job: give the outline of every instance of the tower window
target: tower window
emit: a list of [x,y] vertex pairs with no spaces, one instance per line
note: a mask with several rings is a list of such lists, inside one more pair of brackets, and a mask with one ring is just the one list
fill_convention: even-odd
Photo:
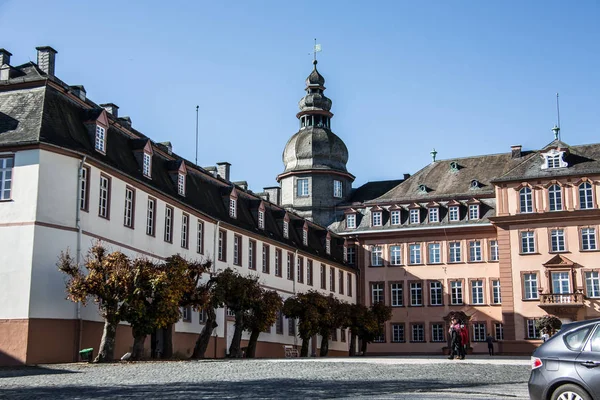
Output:
[[310,196],[309,195],[309,182],[308,178],[302,178],[297,180],[297,196],[302,197]]
[[334,180],[333,183],[333,196],[336,198],[342,198],[343,196],[343,189],[342,182],[337,180]]
[[106,133],[105,128],[102,127],[98,125],[96,126],[95,145],[95,149],[100,152],[105,153],[105,143]]
[[151,164],[152,158],[150,154],[144,151],[143,156],[143,175],[147,177],[151,177]]

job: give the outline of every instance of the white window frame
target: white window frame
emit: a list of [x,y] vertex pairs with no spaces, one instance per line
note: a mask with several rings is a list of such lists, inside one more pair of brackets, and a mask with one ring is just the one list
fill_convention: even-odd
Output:
[[439,243],[429,243],[428,246],[428,263],[431,264],[437,264],[441,263],[441,244]]
[[[89,167],[81,167],[80,192],[80,210],[87,210],[88,200],[87,196],[88,194],[88,181]],[[8,192],[8,197],[3,196],[3,192],[5,191],[5,176],[4,172],[6,171],[4,160],[6,159],[0,158],[0,200],[6,200],[10,199],[10,186]],[[12,176],[12,173],[8,175]],[[7,180],[10,182],[10,179]]]
[[470,204],[469,207],[469,220],[478,220],[480,217],[479,213],[480,209],[479,204]]
[[392,342],[397,342],[395,343],[401,342],[405,342],[405,337],[404,324],[392,324]]
[[181,247],[187,249],[189,244],[189,215],[185,213],[182,213],[181,237]]
[[492,304],[500,304],[502,303],[501,294],[501,290],[500,281],[499,279],[497,280],[492,280]]
[[399,210],[392,210],[390,214],[391,224],[394,225],[399,225],[401,222],[401,211]]
[[308,246],[308,231],[307,229],[303,229],[303,233],[302,236],[303,240],[303,244],[304,246]]
[[460,305],[464,304],[463,283],[462,281],[451,281],[451,305]]
[[431,223],[435,223],[439,222],[439,208],[437,207],[432,207],[434,208],[429,208],[428,211],[429,222]]
[[310,195],[309,184],[309,179],[307,178],[298,178],[297,181],[297,197],[307,197]]
[[459,206],[450,206],[449,209],[449,221],[452,222],[459,221],[460,219]]
[[156,200],[152,198],[148,198],[147,205],[146,228],[146,234],[150,236],[155,236],[155,231],[156,209]]
[[326,254],[330,255],[331,253],[331,240],[328,238],[326,238],[325,248],[326,252]]
[[420,223],[420,209],[410,209],[409,214],[409,223],[412,224],[416,224]]
[[551,247],[551,252],[562,252],[566,251],[566,242],[564,229],[551,229],[550,237]]
[[284,238],[288,239],[289,237],[289,222],[285,221],[283,221],[283,234]]
[[526,186],[519,190],[519,205],[520,213],[533,213],[533,194],[532,189]]
[[204,223],[200,220],[198,220],[197,225],[197,245],[196,250],[198,254],[203,254],[204,248],[203,238],[204,230]]
[[535,239],[535,232],[531,231],[521,231],[520,234],[521,243],[520,244],[522,254],[532,254],[536,252]]
[[383,246],[379,245],[372,245],[371,248],[371,266],[383,266]]
[[556,184],[552,184],[548,189],[548,203],[549,211],[562,211],[563,209],[562,192],[562,188]]
[[229,216],[232,218],[237,218],[237,200],[234,198],[230,197],[229,202]]
[[471,304],[480,305],[486,304],[485,303],[483,283],[483,280],[472,280],[471,283]]
[[264,211],[260,210],[258,212],[258,225],[259,229],[264,229],[265,227],[265,215]]
[[414,265],[418,264],[422,264],[421,244],[419,243],[414,243],[409,245],[409,258],[410,264]]
[[343,196],[343,186],[342,181],[336,180],[334,180],[333,183],[333,197],[336,198],[342,198]]
[[372,213],[372,226],[382,226],[382,212],[380,211],[376,211]]
[[152,157],[150,153],[144,152],[143,153],[143,175],[147,177],[151,177],[151,169]]
[[593,198],[593,186],[588,182],[583,182],[578,186],[579,204],[579,209],[594,209]]
[[101,175],[100,178],[99,203],[99,216],[103,218],[108,218],[109,216],[108,211],[109,213],[110,191],[110,182],[109,178]]
[[538,287],[538,275],[535,273],[526,273],[528,274],[523,274],[524,296],[526,300],[535,300],[539,299]]
[[392,245],[389,247],[390,259],[390,264],[393,265],[402,265],[402,250],[401,245]]
[[403,283],[399,282],[394,282],[390,284],[391,304],[392,307],[401,307],[404,305],[403,302]]
[[182,196],[185,196],[186,192],[186,175],[181,173],[178,173],[178,194]]
[[445,341],[444,336],[444,328],[442,324],[438,323],[435,323],[431,324],[431,338],[432,342],[443,342]]
[[372,283],[371,286],[371,296],[372,304],[381,303],[385,302],[384,296],[384,292],[383,283],[378,282],[380,283]]
[[172,243],[173,229],[173,219],[174,209],[166,205],[165,208],[165,216],[164,241],[167,242]]
[[95,149],[100,152],[105,153],[106,151],[106,129],[100,125],[96,125],[95,136]]
[[135,193],[132,188],[126,187],[125,191],[124,212],[124,226],[131,228],[133,228],[133,222],[134,214],[133,216],[134,205]]
[[492,240],[488,243],[490,243],[490,261],[499,261],[499,252],[498,241],[496,240]]
[[461,246],[461,242],[450,242],[449,245],[449,263],[458,263],[462,262]]
[[347,214],[346,217],[346,228],[351,229],[357,228],[356,227],[356,214]]
[[429,283],[430,295],[430,305],[433,306],[439,306],[443,305],[443,287],[441,282],[439,281],[430,281]]
[[581,228],[581,247],[583,251],[590,251],[597,250],[598,246],[597,247],[596,230],[597,229],[589,227]]
[[415,342],[424,342],[425,340],[425,336],[424,325],[422,324],[413,324],[412,327],[412,341]]
[[538,329],[537,328],[536,319],[527,319],[527,339],[537,339],[540,337],[540,333]]
[[586,292],[586,297],[591,298],[600,298],[600,273],[597,271],[586,271],[584,275],[585,275]]
[[422,283],[420,282],[411,282],[410,285],[410,305],[413,306],[423,306],[423,292]]
[[481,241],[477,240],[474,240],[469,242],[469,252],[470,262],[479,262],[483,261],[482,250]]
[[486,326],[485,322],[473,322],[473,341],[476,342],[485,342],[487,337]]

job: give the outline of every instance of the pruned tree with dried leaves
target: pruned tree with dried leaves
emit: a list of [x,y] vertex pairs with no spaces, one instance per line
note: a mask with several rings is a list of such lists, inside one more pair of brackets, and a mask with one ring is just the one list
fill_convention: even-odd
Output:
[[298,319],[298,335],[302,340],[300,355],[302,357],[308,357],[308,349],[310,339],[321,332],[321,311],[327,308],[327,299],[317,291],[312,290],[304,293],[299,293],[285,300],[282,311],[287,318]]
[[261,288],[258,296],[254,298],[249,310],[244,314],[244,329],[250,332],[250,336],[247,348],[246,358],[254,358],[256,354],[256,348],[259,335],[273,325],[277,321],[278,311],[283,307],[283,302],[281,297],[276,291],[263,289]]

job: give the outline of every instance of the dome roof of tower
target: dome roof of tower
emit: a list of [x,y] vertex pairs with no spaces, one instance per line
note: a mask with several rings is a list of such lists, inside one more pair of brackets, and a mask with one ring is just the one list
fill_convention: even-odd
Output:
[[308,93],[298,103],[300,111],[321,110],[330,111],[332,104],[331,100],[321,93]]
[[301,130],[290,138],[285,147],[283,154],[283,160],[285,167],[285,172],[312,169],[334,170],[347,173],[346,164],[348,160],[348,151],[346,146],[340,138],[328,129],[317,127],[308,127]]
[[317,64],[317,60],[314,60],[313,63],[314,67],[313,70],[306,80],[306,85],[308,86],[312,86],[316,85],[320,86],[324,86],[325,82],[325,78],[319,73],[316,66]]

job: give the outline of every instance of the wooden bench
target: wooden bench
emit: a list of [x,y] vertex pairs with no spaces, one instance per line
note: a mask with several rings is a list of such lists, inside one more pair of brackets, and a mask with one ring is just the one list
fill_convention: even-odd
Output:
[[284,350],[285,358],[298,358],[299,356],[298,350],[293,346],[288,345],[284,345]]

